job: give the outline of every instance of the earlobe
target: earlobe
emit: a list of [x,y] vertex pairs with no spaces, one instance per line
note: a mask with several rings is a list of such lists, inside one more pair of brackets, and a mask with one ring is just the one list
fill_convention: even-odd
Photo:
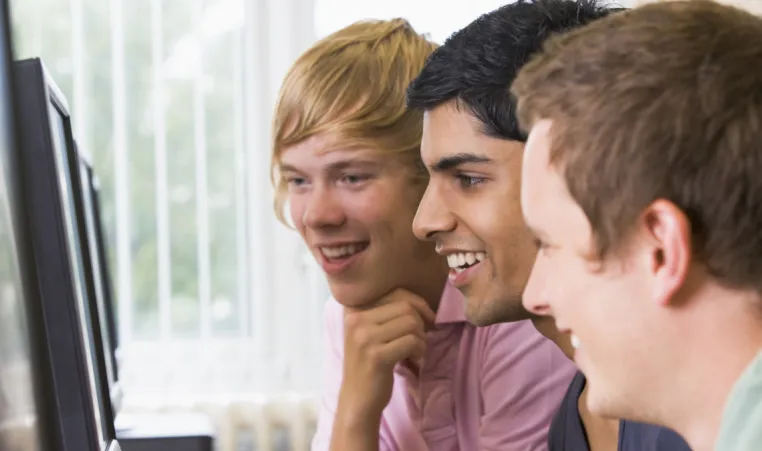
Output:
[[673,302],[677,291],[682,287],[686,280],[692,259],[691,236],[691,228],[687,217],[683,211],[671,202],[663,199],[654,202],[645,210],[643,216],[650,240],[649,258],[653,280],[653,291],[654,298],[660,305],[667,306]]

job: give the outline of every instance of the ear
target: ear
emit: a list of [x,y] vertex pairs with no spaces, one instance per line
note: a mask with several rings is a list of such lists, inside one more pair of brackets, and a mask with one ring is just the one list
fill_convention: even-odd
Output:
[[642,216],[648,243],[648,251],[646,256],[652,278],[653,298],[661,305],[666,306],[674,302],[674,296],[686,280],[690,266],[692,256],[690,223],[684,212],[670,201],[661,199],[654,202],[645,209]]

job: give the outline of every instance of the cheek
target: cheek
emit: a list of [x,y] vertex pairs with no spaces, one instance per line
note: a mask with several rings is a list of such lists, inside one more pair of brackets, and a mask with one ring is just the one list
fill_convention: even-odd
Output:
[[579,262],[564,255],[557,255],[552,258],[546,258],[545,274],[547,278],[548,296],[555,301],[553,307],[560,317],[573,315],[579,317],[579,313],[585,315],[585,311],[591,303],[595,297],[595,286],[591,283],[590,276]]
[[303,235],[304,227],[303,220],[306,203],[303,196],[298,196],[290,195],[286,202],[285,209],[287,209],[292,225],[296,228],[299,233]]

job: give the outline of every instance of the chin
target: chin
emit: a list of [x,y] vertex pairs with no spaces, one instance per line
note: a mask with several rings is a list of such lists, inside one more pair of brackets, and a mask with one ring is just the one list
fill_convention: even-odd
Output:
[[364,307],[377,301],[381,295],[373,288],[361,283],[347,283],[333,282],[329,280],[329,290],[334,299],[345,307],[354,308]]
[[467,299],[465,315],[468,321],[477,326],[487,326],[499,323],[508,323],[522,321],[533,317],[522,305],[520,299],[513,301],[502,301],[486,299],[480,302],[476,302],[471,299]]
[[588,410],[595,415],[603,418],[612,419],[619,419],[624,417],[623,412],[616,408],[615,403],[612,403],[612,399],[605,394],[595,390],[593,387],[588,388],[587,405]]
[[521,321],[531,318],[530,313],[524,309],[520,302],[499,302],[487,300],[480,302],[476,302],[472,300],[467,300],[465,312],[466,319],[475,326],[482,327],[500,323],[508,323]]
[[615,420],[618,419],[625,419],[633,421],[652,422],[642,415],[643,411],[634,408],[632,403],[627,402],[628,399],[620,389],[615,388],[611,389],[612,385],[604,383],[597,378],[593,378],[592,382],[588,377],[587,384],[587,407],[590,412],[603,418]]

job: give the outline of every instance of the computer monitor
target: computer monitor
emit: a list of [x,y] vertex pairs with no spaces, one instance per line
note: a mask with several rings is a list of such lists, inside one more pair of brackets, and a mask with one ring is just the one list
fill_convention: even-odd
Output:
[[82,206],[87,233],[88,246],[90,250],[90,268],[92,275],[95,294],[92,309],[99,319],[100,329],[98,336],[104,353],[104,357],[108,387],[113,412],[116,415],[120,409],[123,395],[119,381],[119,376],[117,357],[117,336],[111,275],[108,266],[109,260],[103,224],[99,206],[100,201],[98,180],[94,172],[89,155],[86,150],[76,146],[79,157],[79,166]]
[[68,106],[64,97],[45,69],[39,58],[15,62],[17,112],[22,147],[21,155],[30,226],[47,339],[54,382],[54,395],[62,411],[61,430],[65,449],[101,451],[118,449],[108,392],[103,354],[98,336],[100,329],[98,315],[93,315],[90,308],[93,291],[92,273],[85,264],[90,254],[85,236],[85,225],[81,219],[79,166],[74,144]]
[[43,327],[33,262],[30,257],[31,245],[28,239],[19,157],[15,125],[12,71],[12,52],[9,9],[6,0],[0,0],[0,451],[62,451],[56,439],[58,418],[55,403],[51,396],[52,381],[48,378],[47,355],[40,337]]

